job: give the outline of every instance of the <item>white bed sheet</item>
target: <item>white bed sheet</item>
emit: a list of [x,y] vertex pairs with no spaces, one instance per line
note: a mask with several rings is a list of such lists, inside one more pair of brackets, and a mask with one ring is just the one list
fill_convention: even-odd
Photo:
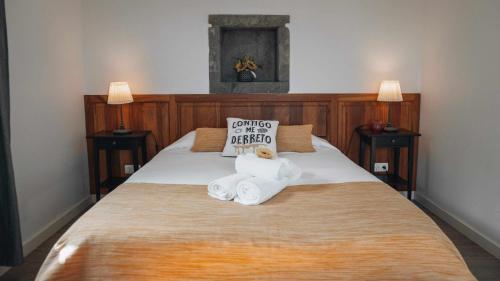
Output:
[[[191,152],[190,148],[194,139],[194,131],[175,143],[164,149],[150,161],[130,177],[126,182],[131,183],[181,184],[206,185],[212,180],[235,173],[234,163],[235,157],[222,157],[220,152]],[[313,143],[317,152],[309,153],[297,153],[291,152],[279,153],[279,157],[288,158],[300,167],[303,172],[302,177],[291,185],[336,183],[351,182],[380,181],[376,177],[354,163],[336,148],[323,140],[313,137]]]

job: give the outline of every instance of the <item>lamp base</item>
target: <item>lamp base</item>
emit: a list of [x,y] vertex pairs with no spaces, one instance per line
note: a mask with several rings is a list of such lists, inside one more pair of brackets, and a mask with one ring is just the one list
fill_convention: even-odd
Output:
[[128,129],[115,129],[114,131],[113,129],[113,134],[118,135],[124,135],[131,134],[132,130]]
[[386,132],[396,132],[400,129],[396,127],[391,126],[393,125],[391,124],[387,124],[386,127],[385,126],[383,130]]

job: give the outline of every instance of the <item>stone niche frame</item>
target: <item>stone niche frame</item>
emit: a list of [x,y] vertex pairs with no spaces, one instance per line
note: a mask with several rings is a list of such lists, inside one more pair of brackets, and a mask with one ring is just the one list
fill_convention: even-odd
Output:
[[[290,47],[290,37],[288,28],[286,26],[290,21],[290,15],[209,15],[208,21],[211,26],[208,31],[209,33],[209,69],[210,93],[288,93],[289,89]],[[254,30],[272,30],[276,32],[275,61],[274,63],[275,67],[274,81],[266,81],[242,82],[230,81],[223,77],[222,64],[222,47],[223,31],[228,30],[237,31],[238,29],[245,30],[253,29]]]

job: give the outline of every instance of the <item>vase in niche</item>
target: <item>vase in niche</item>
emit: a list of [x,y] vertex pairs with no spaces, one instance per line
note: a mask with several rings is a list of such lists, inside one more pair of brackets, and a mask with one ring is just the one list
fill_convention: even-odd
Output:
[[256,79],[256,75],[255,70],[260,67],[260,66],[256,64],[254,59],[250,56],[247,55],[242,58],[237,59],[235,65],[234,64],[234,69],[237,73],[237,78],[238,82],[251,82],[255,80]]
[[250,70],[244,70],[239,72],[238,73],[238,81],[241,82],[253,82],[256,78],[256,73]]

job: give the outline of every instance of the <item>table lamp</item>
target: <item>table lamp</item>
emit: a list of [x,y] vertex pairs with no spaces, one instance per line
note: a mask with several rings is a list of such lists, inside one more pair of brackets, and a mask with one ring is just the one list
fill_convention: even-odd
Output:
[[[402,102],[403,100],[401,89],[399,81],[391,80],[382,81],[380,87],[377,99],[377,101],[384,102]],[[388,122],[383,131],[390,132],[397,132],[398,128],[392,126],[391,119],[390,121],[391,115],[391,106],[389,105],[389,112]]]
[[130,134],[132,130],[128,129],[125,129],[123,121],[123,114],[122,105],[124,104],[133,103],[133,97],[130,88],[127,82],[111,82],[109,87],[107,103],[113,105],[120,105],[120,123],[119,128],[114,130],[113,133],[117,135]]

